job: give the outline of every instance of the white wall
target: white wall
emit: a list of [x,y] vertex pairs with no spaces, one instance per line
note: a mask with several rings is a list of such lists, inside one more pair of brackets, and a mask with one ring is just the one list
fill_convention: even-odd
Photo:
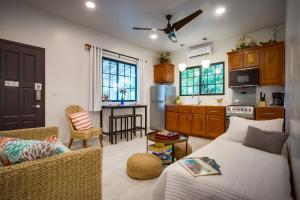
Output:
[[[195,66],[200,65],[202,59],[209,59],[212,63],[225,61],[225,95],[215,96],[199,96],[203,104],[213,105],[216,104],[215,98],[220,97],[224,98],[223,105],[231,104],[232,94],[232,90],[228,86],[228,63],[227,52],[231,51],[231,49],[235,49],[235,45],[238,40],[241,36],[234,36],[236,37],[229,38],[225,40],[219,41],[213,41],[213,55],[202,56],[191,59],[187,59],[186,56],[187,48],[184,48],[180,51],[174,52],[172,60],[176,67],[175,74],[175,85],[177,89],[177,95],[179,95],[179,76],[178,63],[184,62],[188,64],[188,66]],[[251,33],[246,34],[250,36],[255,39],[257,43],[261,42],[265,42],[272,38],[272,31],[275,27],[271,27]],[[261,91],[266,92],[267,103],[271,101],[271,92],[276,91],[281,91],[285,90],[283,88],[278,86],[278,87],[257,87],[257,94]],[[276,27],[278,32],[277,37],[279,41],[284,40],[284,27],[285,26],[281,25]],[[183,103],[197,103],[197,96],[193,98],[190,96],[181,96]],[[199,44],[201,41],[199,38]]]
[[287,0],[286,35],[286,98],[286,105],[287,109],[286,116],[286,130],[289,132],[290,136],[289,138],[290,142],[289,148],[290,152],[291,164],[294,186],[296,197],[295,199],[300,199],[300,57],[299,59],[300,51],[300,15],[299,11],[300,7],[300,0]]
[[[19,1],[9,0],[0,2],[0,38],[41,47],[46,48],[46,126],[50,125],[59,126],[60,132],[60,137],[64,143],[70,139],[64,112],[67,105],[76,104],[82,105],[86,109],[88,105],[88,95],[89,73],[88,69],[89,57],[89,52],[84,49],[84,43],[88,42],[98,44],[102,46],[106,49],[136,57],[141,57],[147,60],[144,70],[144,99],[141,101],[149,105],[149,89],[153,82],[153,66],[156,55],[154,52],[147,50],[108,35],[103,34],[88,28],[64,19],[31,7]],[[99,113],[94,113],[92,119],[95,126],[100,126]]]

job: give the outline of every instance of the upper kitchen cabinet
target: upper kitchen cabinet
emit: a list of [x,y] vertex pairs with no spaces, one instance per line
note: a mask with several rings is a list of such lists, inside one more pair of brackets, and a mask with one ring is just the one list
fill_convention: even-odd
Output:
[[261,56],[260,63],[260,84],[263,85],[283,85],[284,83],[284,44],[282,41],[281,43],[277,43],[273,45],[265,46],[267,47],[262,47],[260,51],[260,58]]
[[249,50],[234,52],[229,52],[228,55],[229,70],[235,70],[247,68],[258,67],[259,65],[259,58],[260,54],[259,53],[259,49],[253,49]]
[[228,60],[229,70],[232,70],[241,69],[243,66],[244,53],[242,52],[234,52],[232,53],[228,53]]
[[268,44],[258,47],[242,50],[234,52],[228,52],[228,61],[229,71],[234,70],[238,70],[250,68],[259,68],[260,78],[259,85],[283,85],[284,83],[284,42],[276,42],[278,43]]
[[244,54],[244,61],[243,59],[244,68],[248,68],[257,67],[259,66],[260,56],[260,51],[259,49],[255,49],[253,50],[245,51]]
[[169,63],[163,63],[154,66],[154,82],[157,83],[174,83],[174,65]]

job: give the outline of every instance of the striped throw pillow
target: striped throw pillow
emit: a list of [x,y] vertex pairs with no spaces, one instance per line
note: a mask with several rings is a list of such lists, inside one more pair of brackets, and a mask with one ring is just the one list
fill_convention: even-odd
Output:
[[92,128],[92,124],[90,120],[87,112],[83,111],[81,112],[74,113],[69,115],[71,116],[69,116],[74,128],[77,130],[83,131],[81,130],[87,130],[91,128]]

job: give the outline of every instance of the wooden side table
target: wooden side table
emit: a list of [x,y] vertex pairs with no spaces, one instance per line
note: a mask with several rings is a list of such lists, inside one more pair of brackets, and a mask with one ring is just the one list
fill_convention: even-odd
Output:
[[162,143],[166,145],[172,145],[172,163],[174,163],[175,151],[174,145],[177,143],[180,143],[185,142],[186,144],[186,157],[188,154],[188,140],[189,136],[184,134],[180,134],[179,138],[175,140],[168,140],[156,139],[155,137],[155,133],[156,135],[157,131],[155,131],[147,134],[147,143],[146,141],[147,149],[147,154],[149,150],[148,147],[148,143],[149,139],[150,141]]

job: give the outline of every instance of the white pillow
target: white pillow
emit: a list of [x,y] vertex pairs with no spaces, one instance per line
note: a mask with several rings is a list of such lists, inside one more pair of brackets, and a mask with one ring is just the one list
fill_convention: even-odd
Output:
[[243,142],[245,138],[247,132],[248,126],[252,126],[266,131],[273,131],[282,132],[283,124],[283,119],[265,120],[259,120],[261,121],[254,120],[250,120],[238,117],[230,117],[230,122],[229,127],[227,131],[227,135],[226,138],[233,141],[239,142]]

